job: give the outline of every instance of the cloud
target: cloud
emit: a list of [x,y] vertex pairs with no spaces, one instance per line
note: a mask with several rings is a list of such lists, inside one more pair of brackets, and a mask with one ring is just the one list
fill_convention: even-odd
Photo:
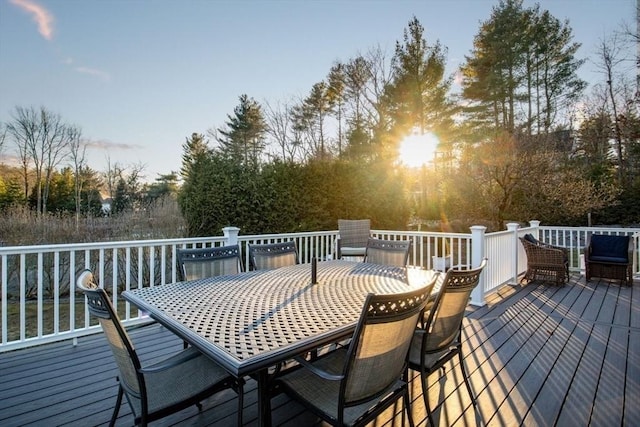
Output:
[[136,149],[145,148],[141,145],[132,144],[116,143],[106,140],[91,140],[87,142],[87,146],[93,148],[101,150],[132,150]]
[[10,2],[31,15],[33,20],[37,23],[39,33],[47,40],[52,40],[54,29],[53,30],[54,17],[47,9],[31,0],[10,0]]
[[98,77],[108,82],[111,78],[109,73],[100,70],[87,67],[76,67],[75,70],[80,73],[87,74]]

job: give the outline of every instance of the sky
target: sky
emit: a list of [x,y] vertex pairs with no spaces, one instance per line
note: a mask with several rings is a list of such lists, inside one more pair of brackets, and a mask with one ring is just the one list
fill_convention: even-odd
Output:
[[[380,45],[390,58],[409,21],[416,16],[424,28],[427,44],[439,42],[448,49],[447,70],[452,74],[470,52],[481,22],[488,20],[497,0],[235,0],[0,0],[0,122],[9,122],[16,107],[43,107],[60,115],[65,122],[79,126],[89,145],[87,155],[89,167],[104,172],[109,162],[127,167],[144,165],[144,180],[151,182],[160,175],[180,170],[183,142],[194,132],[206,134],[208,129],[221,127],[239,102],[239,95],[246,94],[259,102],[275,104],[306,96],[314,84],[324,79],[333,63],[350,59]],[[636,0],[524,0],[527,7],[537,3],[560,20],[568,19],[576,42],[583,44],[577,57],[592,58],[599,42],[622,25],[635,23]],[[583,79],[595,83],[600,77],[589,62],[578,72]],[[5,143],[0,162],[10,163],[15,154]]]

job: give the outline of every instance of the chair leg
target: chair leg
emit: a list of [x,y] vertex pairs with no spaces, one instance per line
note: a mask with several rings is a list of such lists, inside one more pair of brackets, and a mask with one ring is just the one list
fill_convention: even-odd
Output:
[[[404,409],[406,410],[409,423],[409,427],[415,427],[414,420],[413,420],[411,403],[409,393],[409,385],[407,385],[407,387],[403,396],[404,405]],[[404,424],[404,416],[403,418],[403,426]]]
[[114,409],[109,425],[111,427],[113,427],[117,418],[121,404],[123,396],[123,390],[121,385],[118,385],[118,393],[116,403]]
[[470,397],[473,405],[475,406],[476,404],[476,400],[473,394],[468,377],[466,371],[465,365],[464,365],[462,353],[461,348],[458,352],[459,361],[459,365],[461,369],[463,378]]
[[423,394],[423,398],[430,426],[435,426],[432,413],[430,408],[428,394],[428,385],[427,381],[428,377],[424,371],[420,373]]
[[243,403],[244,393],[243,389],[244,381],[241,377],[237,381],[237,386],[238,404],[237,423],[238,427],[241,427],[243,424]]

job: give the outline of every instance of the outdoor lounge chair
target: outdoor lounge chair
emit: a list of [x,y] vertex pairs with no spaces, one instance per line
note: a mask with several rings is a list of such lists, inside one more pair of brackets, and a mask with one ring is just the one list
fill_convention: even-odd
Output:
[[176,249],[179,277],[177,278],[181,281],[192,280],[223,275],[237,274],[243,271],[239,245],[230,245],[228,246],[190,249]]
[[534,280],[551,281],[558,285],[563,285],[569,280],[569,274],[568,249],[544,243],[534,238],[530,233],[520,238],[527,257],[527,270],[522,280],[529,282]]
[[341,348],[311,361],[297,356],[296,360],[302,365],[297,369],[291,369],[276,380],[276,387],[280,387],[291,397],[300,402],[324,420],[333,425],[363,425],[373,420],[388,407],[403,398],[410,426],[414,425],[411,413],[407,380],[406,357],[417,322],[430,295],[435,282],[435,278],[431,283],[414,291],[400,294],[384,295],[369,294],[366,299],[359,320],[348,348]]
[[340,259],[344,256],[358,256],[363,257],[365,254],[368,238],[370,237],[370,219],[354,220],[339,219],[338,222],[339,236],[336,243],[337,249],[337,258]]
[[282,242],[270,244],[253,244],[249,245],[249,261],[251,270],[260,270],[273,269],[298,264],[298,253],[295,241]]
[[[142,367],[134,346],[118,317],[105,290],[97,285],[90,270],[84,270],[77,279],[77,288],[86,295],[89,312],[98,319],[109,343],[118,368],[118,393],[110,425],[114,425],[117,418],[123,395],[125,395],[133,413],[135,424],[145,426],[150,422],[194,405],[201,409],[199,402],[220,391],[235,386],[236,382],[222,367],[191,347],[164,360]],[[237,391],[239,402],[238,423],[242,422],[243,395],[241,386]]]
[[475,400],[467,375],[464,364],[462,350],[462,323],[472,290],[476,287],[488,260],[484,259],[478,268],[467,270],[457,270],[451,269],[447,271],[434,302],[428,309],[426,320],[416,329],[409,354],[408,361],[408,368],[420,372],[424,401],[430,426],[435,426],[434,422],[429,403],[427,379],[432,373],[436,372],[457,355],[465,384],[474,406]]
[[373,238],[369,238],[367,244],[364,258],[364,262],[393,266],[403,267],[407,265],[408,256],[411,244],[411,240],[385,240]]
[[598,235],[594,234],[590,238],[584,252],[585,260],[586,280],[590,281],[592,277],[608,278],[618,280],[623,284],[630,286],[633,282],[632,262],[633,258],[633,242],[630,236],[606,235]]

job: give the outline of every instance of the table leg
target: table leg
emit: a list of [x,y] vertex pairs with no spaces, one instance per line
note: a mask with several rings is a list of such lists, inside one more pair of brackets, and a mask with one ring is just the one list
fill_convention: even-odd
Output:
[[258,400],[259,424],[260,426],[269,427],[271,426],[271,407],[270,403],[269,380],[268,369],[263,369],[258,372],[257,382],[258,394]]

